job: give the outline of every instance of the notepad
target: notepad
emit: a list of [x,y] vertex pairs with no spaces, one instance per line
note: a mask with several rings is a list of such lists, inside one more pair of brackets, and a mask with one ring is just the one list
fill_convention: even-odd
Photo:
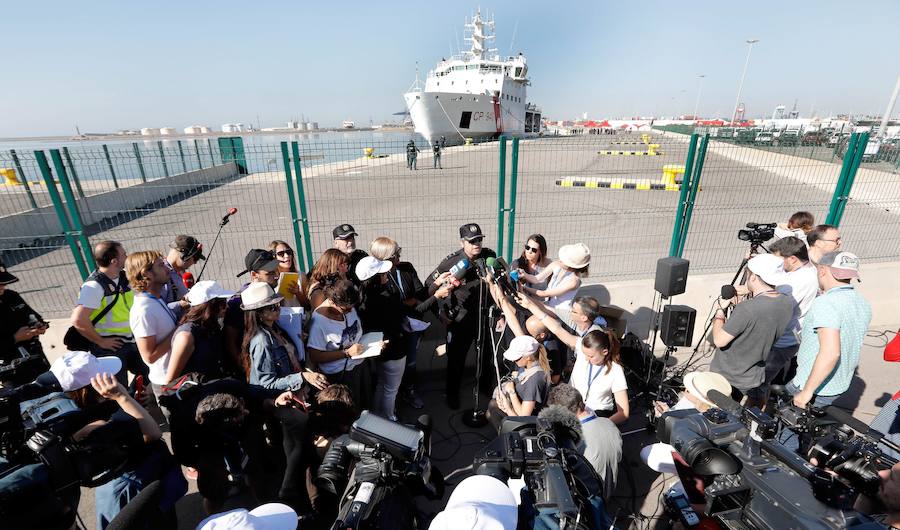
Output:
[[380,355],[382,351],[381,344],[380,344],[383,339],[383,332],[370,332],[363,334],[358,342],[366,348],[363,353],[353,358],[356,359],[362,359],[372,357],[376,357]]
[[299,280],[299,273],[291,272],[282,272],[280,275],[276,290],[278,294],[287,299],[295,297],[290,290],[296,288]]

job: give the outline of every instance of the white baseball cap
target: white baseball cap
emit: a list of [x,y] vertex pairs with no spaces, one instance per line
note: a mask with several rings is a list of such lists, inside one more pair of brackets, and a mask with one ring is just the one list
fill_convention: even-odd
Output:
[[503,355],[506,360],[514,362],[526,355],[533,355],[538,349],[540,345],[537,340],[529,335],[525,335],[523,336],[517,336],[511,341],[509,346]]
[[236,292],[227,290],[215,281],[209,280],[203,280],[196,283],[189,291],[187,295],[187,299],[191,306],[197,306],[217,298],[230,298]]
[[829,267],[833,277],[837,279],[845,279],[859,278],[859,269],[860,259],[853,253],[840,251],[842,252],[831,252],[825,255],[819,260],[818,265]]
[[772,286],[782,285],[786,279],[786,275],[783,268],[784,264],[784,259],[770,254],[760,254],[750,259],[747,263],[747,267],[750,271],[758,276],[766,283]]
[[376,274],[388,272],[392,267],[392,263],[389,261],[380,260],[372,256],[366,256],[358,262],[355,268],[356,275],[359,280],[362,281],[366,280],[376,275]]
[[252,510],[238,509],[214,515],[205,519],[197,526],[197,530],[297,530],[298,518],[296,512],[287,505],[279,503],[268,503],[260,506]]
[[66,353],[52,364],[50,370],[56,378],[64,392],[80,389],[90,384],[91,378],[102,373],[108,373],[115,376],[122,368],[122,362],[118,357],[108,356],[98,358],[88,352],[82,351],[71,351]]
[[428,529],[431,530],[515,530],[518,518],[518,510],[515,497],[507,485],[495,478],[484,475],[474,475],[460,482],[453,491],[444,510],[436,515]]

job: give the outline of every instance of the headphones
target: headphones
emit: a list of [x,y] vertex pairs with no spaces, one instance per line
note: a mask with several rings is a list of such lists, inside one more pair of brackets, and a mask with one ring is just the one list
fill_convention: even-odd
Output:
[[188,260],[197,255],[202,253],[203,244],[198,242],[193,248],[183,249],[177,249],[180,253],[181,259],[183,262]]

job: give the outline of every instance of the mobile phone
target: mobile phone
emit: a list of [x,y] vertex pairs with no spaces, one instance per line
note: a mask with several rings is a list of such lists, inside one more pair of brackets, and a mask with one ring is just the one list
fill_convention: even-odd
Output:
[[144,392],[144,381],[142,375],[137,375],[135,378],[135,396],[142,396]]

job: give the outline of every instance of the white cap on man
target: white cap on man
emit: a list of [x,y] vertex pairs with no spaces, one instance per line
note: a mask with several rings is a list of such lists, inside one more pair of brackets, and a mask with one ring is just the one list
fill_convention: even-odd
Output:
[[106,373],[115,376],[122,368],[122,363],[120,359],[114,356],[95,357],[92,353],[81,351],[69,351],[59,358],[51,365],[50,371],[56,378],[63,391],[70,391],[77,390],[91,384],[91,379],[99,374]]
[[515,497],[509,487],[498,479],[484,475],[474,475],[461,481],[453,491],[444,510],[436,515],[428,530],[516,530],[518,517],[518,509]]
[[784,259],[771,254],[760,254],[748,260],[747,267],[750,271],[758,276],[766,283],[772,286],[782,285],[785,281],[784,263]]

